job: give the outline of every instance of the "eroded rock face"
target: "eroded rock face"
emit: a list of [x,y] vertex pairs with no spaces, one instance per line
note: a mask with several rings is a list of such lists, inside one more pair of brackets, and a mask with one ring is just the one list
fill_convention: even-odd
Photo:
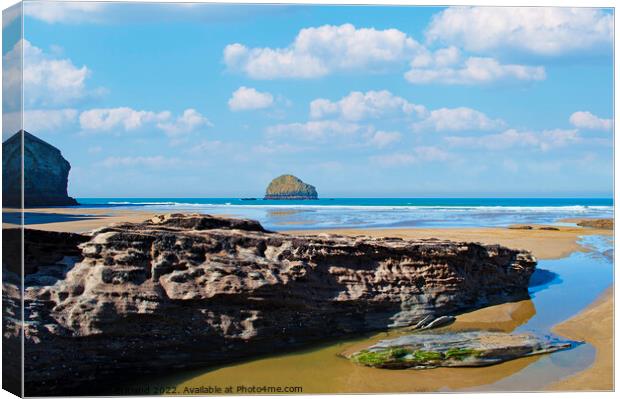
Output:
[[309,184],[307,184],[298,178],[292,175],[282,175],[272,180],[266,190],[266,193],[264,199],[271,200],[281,200],[279,199],[295,200],[318,199],[318,195],[315,187]]
[[[70,165],[57,148],[27,132],[23,132],[24,172],[24,203],[26,207],[45,206],[58,206],[77,205],[76,200],[68,196],[67,188]],[[21,207],[21,139],[22,135],[20,131],[2,143],[3,159],[3,206],[12,207]]]
[[187,367],[215,365],[262,353],[272,353],[324,339],[399,326],[413,325],[429,315],[434,317],[528,297],[527,286],[537,261],[528,253],[499,246],[447,241],[334,236],[295,236],[266,232],[257,222],[200,215],[170,215],[157,217],[143,223],[116,224],[93,232],[89,241],[78,245],[82,253],[74,265],[71,256],[58,263],[66,265],[66,276],[52,283],[41,276],[49,267],[37,267],[37,279],[26,279],[25,297],[26,375],[28,394],[67,394],[95,392],[106,381]]
[[553,352],[572,348],[582,343],[563,339],[552,335],[539,335],[532,333],[511,334],[502,332],[480,331],[467,331],[463,332],[447,332],[436,334],[421,333],[404,336],[394,339],[381,341],[365,350],[352,354],[349,359],[365,366],[390,369],[487,366],[522,357]]

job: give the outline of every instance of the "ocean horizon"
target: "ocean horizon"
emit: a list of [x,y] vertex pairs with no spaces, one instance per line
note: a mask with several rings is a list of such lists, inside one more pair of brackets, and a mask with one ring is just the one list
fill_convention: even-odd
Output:
[[80,207],[96,207],[122,209],[142,209],[153,212],[187,212],[228,215],[259,220],[266,228],[278,230],[339,228],[391,228],[436,227],[498,227],[516,224],[547,224],[570,225],[562,220],[579,217],[613,217],[613,198],[323,198],[316,200],[265,200],[258,198],[163,198],[77,198]]

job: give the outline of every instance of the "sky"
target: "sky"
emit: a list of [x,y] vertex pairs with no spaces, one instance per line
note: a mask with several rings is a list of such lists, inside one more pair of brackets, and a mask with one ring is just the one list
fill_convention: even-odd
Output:
[[585,8],[310,6],[24,2],[24,39],[17,41],[20,20],[15,12],[4,12],[3,27],[4,102],[3,141],[19,129],[19,101],[15,93],[21,72],[19,60],[23,48],[24,122],[26,130],[56,146],[70,163],[69,194],[75,197],[216,197],[261,196],[272,178],[288,172],[317,187],[321,197],[612,197],[613,188],[613,10]]

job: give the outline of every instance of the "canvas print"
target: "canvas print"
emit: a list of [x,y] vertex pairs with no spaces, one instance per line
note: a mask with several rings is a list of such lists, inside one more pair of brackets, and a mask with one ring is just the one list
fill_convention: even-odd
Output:
[[614,8],[372,5],[254,4],[40,1],[27,0],[3,10],[2,274],[3,388],[17,396],[218,395],[458,392],[613,391],[614,127]]

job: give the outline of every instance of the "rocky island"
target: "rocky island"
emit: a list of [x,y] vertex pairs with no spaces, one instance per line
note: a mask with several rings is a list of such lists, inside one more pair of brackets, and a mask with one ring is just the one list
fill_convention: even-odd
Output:
[[[24,203],[24,207],[51,206],[63,206],[78,205],[77,201],[68,195],[67,190],[69,172],[71,167],[69,163],[62,155],[59,149],[23,130]],[[12,207],[21,207],[22,130],[2,143],[3,165],[3,206]]]
[[315,200],[319,198],[315,187],[309,184],[307,184],[295,176],[286,174],[288,175],[282,175],[272,180],[266,189],[265,200]]
[[[185,368],[219,365],[258,355],[291,349],[322,340],[395,327],[416,325],[422,320],[454,314],[494,304],[528,298],[528,284],[537,262],[529,252],[492,245],[431,239],[414,240],[330,235],[291,235],[268,232],[256,221],[192,214],[161,215],[140,223],[118,223],[84,234],[25,230],[26,272],[24,283],[25,386],[27,396],[88,394],[138,376]],[[18,267],[9,261],[3,263],[3,303],[8,313],[19,307]],[[4,326],[4,343],[20,339],[20,324]],[[4,240],[19,239],[19,233],[6,235]]]

